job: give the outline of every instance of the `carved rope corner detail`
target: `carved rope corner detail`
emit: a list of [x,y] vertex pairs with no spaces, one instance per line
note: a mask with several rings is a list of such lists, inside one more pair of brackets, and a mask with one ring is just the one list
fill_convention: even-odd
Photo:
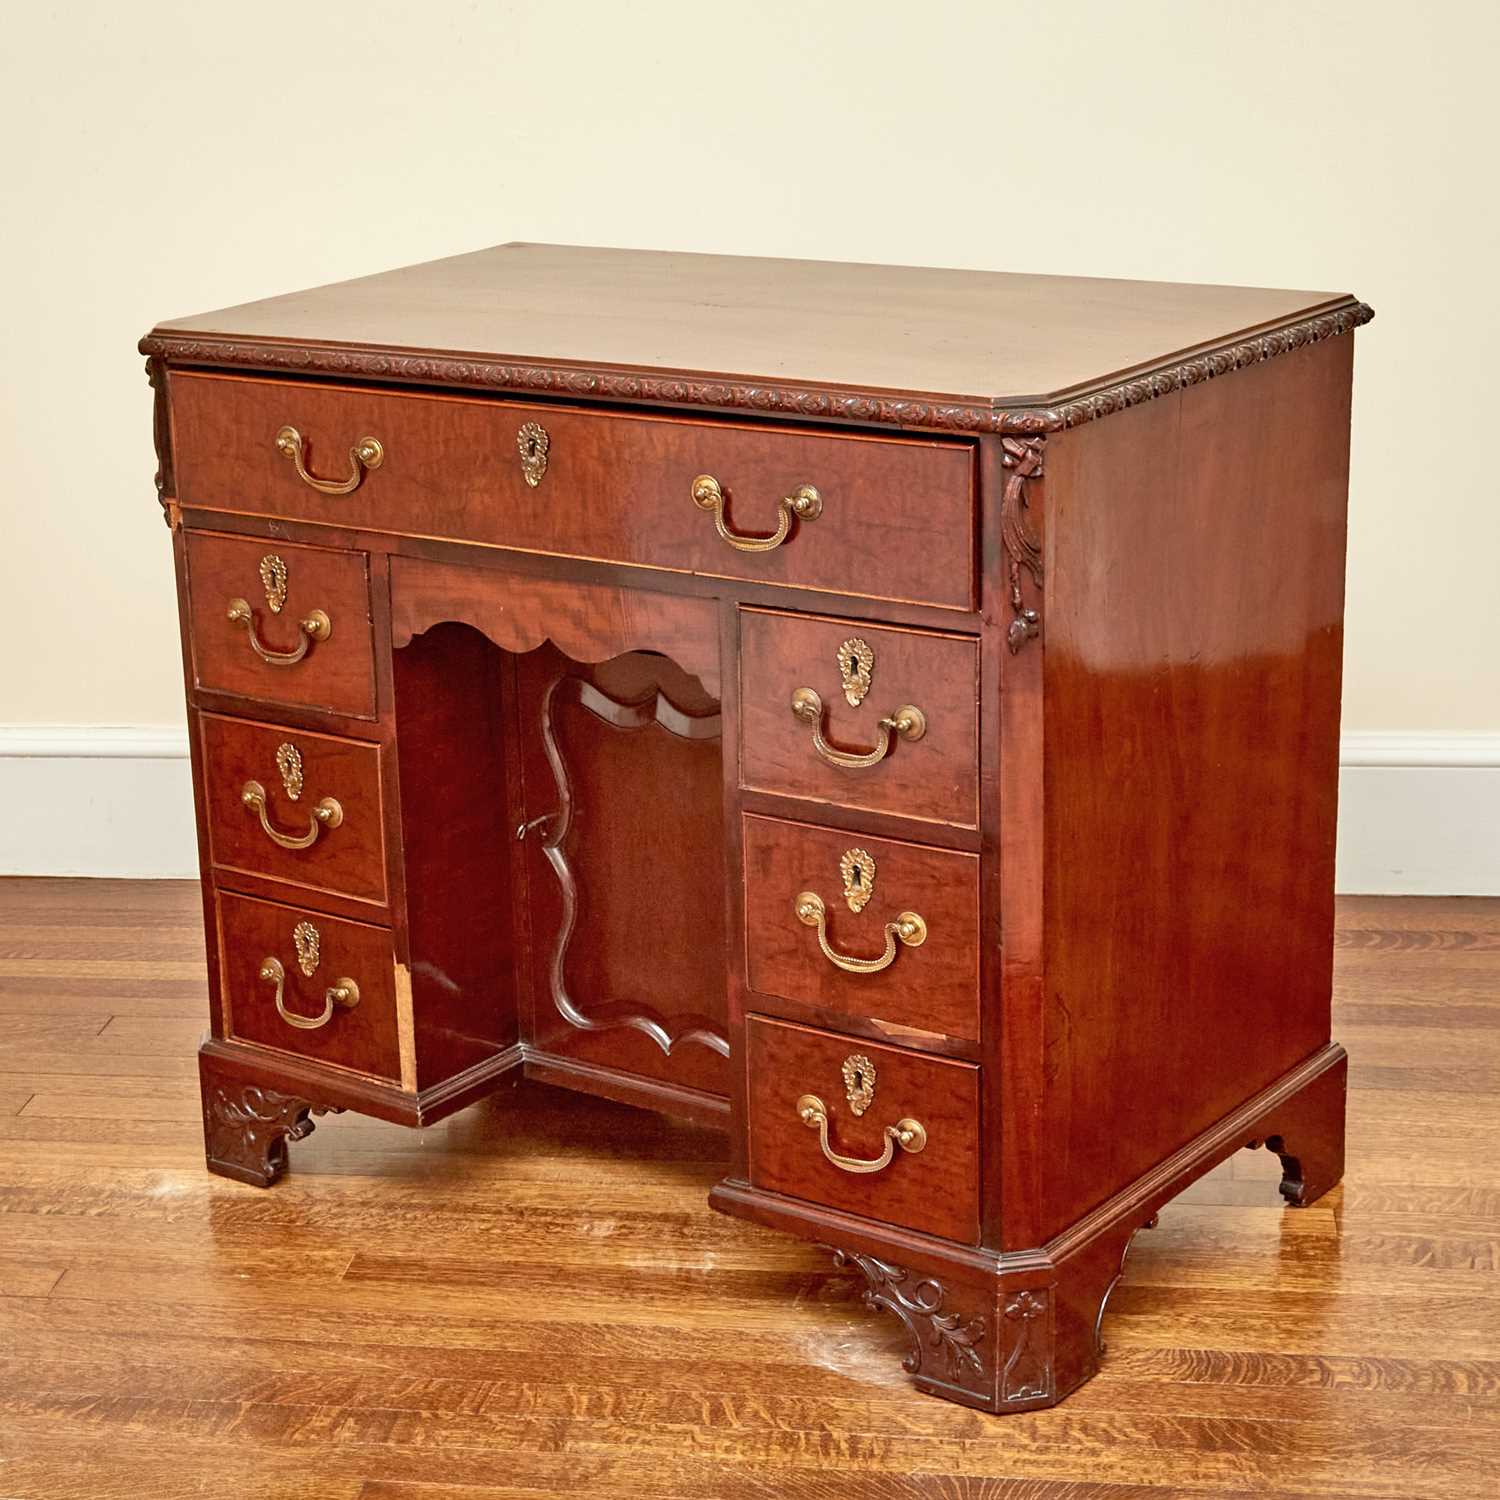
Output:
[[851,1265],[859,1269],[867,1282],[862,1301],[873,1310],[887,1310],[901,1321],[911,1338],[912,1348],[903,1361],[903,1369],[914,1375],[922,1372],[929,1358],[940,1364],[943,1373],[950,1381],[971,1383],[984,1377],[984,1361],[979,1347],[987,1334],[985,1320],[981,1317],[965,1321],[960,1314],[942,1311],[947,1291],[936,1278],[917,1279],[910,1270],[856,1252],[833,1249],[834,1265],[841,1269]]
[[1014,614],[1007,633],[1007,644],[1012,656],[1041,632],[1040,609],[1027,604],[1023,590],[1022,570],[1029,574],[1032,586],[1039,596],[1043,587],[1043,561],[1041,543],[1030,518],[1030,498],[1026,483],[1043,477],[1046,436],[1002,438],[1002,461],[1006,476],[1001,499],[1001,538],[1008,557],[1008,596]]

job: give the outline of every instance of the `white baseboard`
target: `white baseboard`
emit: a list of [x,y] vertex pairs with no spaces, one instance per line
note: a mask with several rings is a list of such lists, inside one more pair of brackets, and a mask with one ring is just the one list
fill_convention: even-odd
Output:
[[[185,731],[168,727],[36,726],[0,726],[0,874],[192,878],[198,871]],[[1500,895],[1500,733],[1407,734],[1396,731],[1347,734],[1342,743],[1337,878],[1339,892],[1377,894]]]
[[0,875],[70,875],[135,878],[196,877],[199,870],[186,731],[168,726],[0,726]]
[[1397,731],[1346,734],[1342,740],[1336,884],[1340,893],[1446,895],[1500,895],[1500,733],[1403,734]]

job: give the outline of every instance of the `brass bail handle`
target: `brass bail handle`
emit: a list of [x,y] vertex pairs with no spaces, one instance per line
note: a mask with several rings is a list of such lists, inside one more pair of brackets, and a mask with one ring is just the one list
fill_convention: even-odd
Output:
[[244,625],[250,647],[261,660],[272,666],[287,667],[295,665],[303,660],[313,642],[327,640],[331,633],[331,619],[322,609],[313,609],[298,624],[300,640],[297,647],[287,652],[279,652],[267,647],[259,638],[251,606],[245,598],[236,598],[229,601],[227,617],[231,623]]
[[340,978],[325,992],[323,1012],[315,1017],[302,1016],[288,1010],[284,1001],[285,968],[276,957],[268,957],[263,960],[258,976],[262,981],[274,983],[274,997],[276,1009],[283,1021],[294,1028],[308,1030],[319,1029],[330,1021],[336,1007],[350,1009],[359,1004],[360,994],[357,983],[346,977]]
[[305,462],[304,439],[296,427],[284,424],[275,436],[275,450],[293,464],[299,478],[318,492],[330,495],[345,495],[354,491],[361,483],[366,473],[381,467],[385,455],[382,443],[372,436],[361,437],[349,450],[351,470],[348,479],[321,479],[309,472]]
[[266,789],[260,781],[250,780],[242,786],[241,801],[246,808],[258,814],[261,827],[268,838],[280,847],[291,850],[299,850],[311,847],[318,839],[324,828],[334,829],[340,826],[344,816],[342,807],[338,800],[330,796],[320,799],[310,813],[307,831],[301,834],[287,834],[274,827],[269,820]]
[[776,530],[769,536],[749,535],[732,530],[725,518],[725,496],[720,482],[713,475],[703,474],[693,479],[691,491],[694,502],[702,509],[712,513],[716,532],[728,545],[741,552],[766,552],[778,548],[786,541],[794,518],[808,523],[822,514],[823,502],[818,490],[810,484],[801,485],[778,501],[778,520]]
[[924,919],[913,911],[903,911],[892,921],[885,924],[885,950],[879,957],[868,959],[842,954],[831,946],[827,938],[825,902],[816,892],[804,891],[795,896],[794,915],[805,925],[816,928],[819,946],[827,960],[842,971],[857,974],[870,974],[882,971],[894,962],[899,944],[909,947],[919,947],[926,941],[928,930]]
[[815,752],[828,763],[843,769],[862,769],[877,765],[887,757],[893,745],[893,735],[914,743],[927,733],[927,721],[922,711],[914,705],[902,705],[877,722],[877,742],[871,750],[860,752],[843,751],[830,744],[824,733],[824,706],[820,695],[811,687],[798,687],[791,695],[790,706],[795,718],[812,726],[812,741]]
[[927,1143],[927,1132],[921,1123],[911,1118],[903,1118],[883,1128],[884,1148],[880,1157],[870,1159],[852,1158],[837,1153],[830,1144],[827,1107],[819,1096],[804,1093],[797,1101],[797,1113],[803,1124],[818,1131],[821,1150],[826,1159],[840,1170],[854,1174],[870,1174],[884,1170],[893,1161],[896,1148],[912,1154],[920,1153]]

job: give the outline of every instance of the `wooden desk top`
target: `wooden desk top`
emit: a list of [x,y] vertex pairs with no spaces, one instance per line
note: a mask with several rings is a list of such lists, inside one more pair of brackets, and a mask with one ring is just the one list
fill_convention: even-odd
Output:
[[175,363],[242,366],[849,419],[944,429],[1038,431],[1064,427],[1353,327],[1372,314],[1345,294],[525,244],[510,244],[160,324],[141,348]]

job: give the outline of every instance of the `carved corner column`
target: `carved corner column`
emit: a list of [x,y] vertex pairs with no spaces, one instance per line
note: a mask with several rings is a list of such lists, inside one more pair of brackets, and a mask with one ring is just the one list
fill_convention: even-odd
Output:
[[270,1187],[284,1172],[287,1165],[287,1143],[307,1137],[314,1128],[312,1116],[339,1110],[277,1089],[224,1066],[200,1051],[199,1062],[206,1163],[209,1171],[258,1187]]

